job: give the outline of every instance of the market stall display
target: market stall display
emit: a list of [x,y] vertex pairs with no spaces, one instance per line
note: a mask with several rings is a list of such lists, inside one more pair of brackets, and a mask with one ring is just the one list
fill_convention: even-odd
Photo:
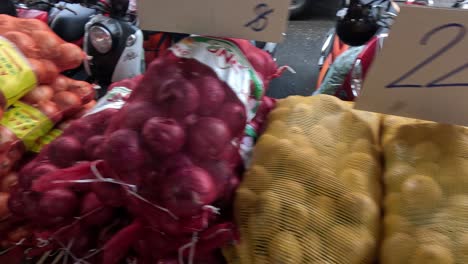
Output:
[[235,204],[235,217],[240,229],[241,238],[239,244],[225,252],[229,263],[373,263],[379,239],[381,187],[379,183],[381,172],[378,145],[380,115],[352,110],[352,105],[330,96],[321,95],[312,97],[293,96],[280,101],[270,115],[265,133],[260,138],[255,148],[252,165],[246,173],[237,193]]
[[386,116],[383,123],[383,134],[382,143],[385,161],[384,182],[386,192],[384,206],[384,238],[381,250],[381,263],[385,264],[424,263],[468,263],[467,249],[468,211],[468,183],[466,178],[468,174],[468,150],[467,146],[468,134],[467,128],[433,123],[429,122],[398,117]]

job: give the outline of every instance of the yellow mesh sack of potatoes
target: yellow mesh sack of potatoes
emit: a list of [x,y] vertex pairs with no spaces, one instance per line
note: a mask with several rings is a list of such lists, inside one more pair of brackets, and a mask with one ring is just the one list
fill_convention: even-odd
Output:
[[385,192],[384,205],[384,238],[380,254],[382,264],[429,264],[433,263],[448,264],[457,263],[464,264],[468,263],[468,129],[460,127],[391,116],[385,116],[383,123],[382,144],[385,162],[384,179]]
[[380,225],[381,169],[377,139],[380,126],[380,115],[353,110],[352,105],[327,95],[308,97],[290,97],[280,101],[269,117],[267,129],[258,142],[254,150],[253,160],[236,195],[234,213],[241,235],[241,242],[237,245],[225,250],[225,255],[229,263],[242,264],[262,264],[267,263],[282,264],[321,263],[350,264],[373,263],[378,252],[377,247]]

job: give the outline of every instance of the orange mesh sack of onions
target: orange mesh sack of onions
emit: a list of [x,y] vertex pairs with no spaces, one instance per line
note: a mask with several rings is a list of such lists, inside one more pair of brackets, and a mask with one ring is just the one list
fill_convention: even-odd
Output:
[[468,263],[468,132],[466,128],[398,117],[386,116],[384,120],[382,143],[385,159],[384,182],[386,195],[384,201],[384,239],[381,251],[381,263],[386,264],[453,263]]
[[276,108],[270,113],[266,130],[259,140],[254,150],[252,165],[245,174],[235,199],[235,218],[240,229],[241,240],[239,244],[223,251],[230,263],[277,263],[288,264],[311,263],[373,263],[377,248],[380,215],[379,204],[381,193],[379,181],[381,174],[377,141],[380,118],[375,114],[352,110],[352,105],[326,95],[309,97],[292,97],[279,101]]
[[51,85],[58,82],[56,80],[60,72],[78,67],[86,57],[84,52],[76,45],[71,43],[67,43],[59,37],[43,22],[35,19],[26,19],[13,17],[6,15],[0,15],[0,80],[3,84],[0,88],[0,111],[2,111],[14,103],[38,85]]

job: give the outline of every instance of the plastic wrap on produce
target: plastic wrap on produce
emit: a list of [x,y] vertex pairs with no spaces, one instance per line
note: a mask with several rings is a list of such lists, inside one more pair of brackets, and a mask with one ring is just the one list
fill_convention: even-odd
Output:
[[266,130],[257,143],[252,162],[236,194],[234,211],[236,221],[240,228],[241,239],[240,243],[223,251],[229,263],[350,263],[355,264],[374,263],[379,241],[381,188],[380,184],[381,170],[377,137],[379,133],[380,117],[376,114],[352,110],[353,106],[327,94],[310,97],[293,96],[279,101],[276,108],[269,115]]
[[385,162],[384,179],[385,192],[384,207],[384,238],[381,250],[381,264],[427,263],[468,263],[468,224],[467,220],[468,214],[468,128],[390,116],[384,118],[382,141]]

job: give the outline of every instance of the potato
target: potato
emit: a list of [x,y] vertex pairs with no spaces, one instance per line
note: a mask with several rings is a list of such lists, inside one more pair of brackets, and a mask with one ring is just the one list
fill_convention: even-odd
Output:
[[254,165],[250,167],[250,168],[246,173],[243,180],[242,185],[257,193],[268,190],[273,180],[270,173],[263,166],[259,165]]
[[286,123],[284,121],[280,120],[275,120],[270,123],[269,124],[267,128],[267,132],[272,135],[280,138],[284,138],[284,134],[286,130],[287,132],[288,127]]
[[427,176],[421,175],[412,175],[406,180],[402,183],[401,190],[402,200],[406,210],[408,209],[407,214],[416,214],[416,212],[426,212],[433,209],[438,207],[442,199],[443,194],[442,190],[438,184],[431,178]]
[[402,202],[401,193],[397,192],[393,192],[386,194],[384,200],[384,210],[386,213],[399,214],[402,212]]
[[282,215],[278,217],[280,217],[283,224],[283,228],[298,235],[299,236],[303,234],[307,227],[310,221],[309,208],[303,204],[291,204],[283,207]]
[[320,237],[317,233],[309,231],[307,231],[301,235],[301,239],[304,255],[304,262],[307,263],[316,263],[321,260],[322,248],[322,242]]
[[270,263],[293,264],[301,263],[303,258],[303,253],[301,245],[298,239],[294,235],[293,233],[287,232],[279,232],[270,242],[268,246],[268,251]]
[[318,172],[318,168],[317,159],[318,156],[316,151],[312,148],[306,147],[296,147],[286,158],[287,166],[281,169],[284,173],[290,179],[304,182],[311,178],[317,177]]
[[338,201],[338,205],[335,212],[335,216],[344,220],[350,223],[357,224],[361,224],[367,226],[372,229],[377,228],[379,217],[380,216],[379,209],[376,203],[367,195],[360,193],[353,192],[343,195]]
[[371,143],[371,139],[367,138],[360,138],[351,144],[351,148],[350,150],[351,152],[355,152],[368,153],[372,155],[377,155],[377,152],[376,145]]
[[450,238],[438,232],[431,230],[427,228],[418,228],[415,232],[414,234],[418,244],[420,245],[429,244],[434,244],[442,246],[447,248],[451,248],[452,244]]
[[347,189],[339,178],[337,178],[335,174],[331,169],[323,168],[317,168],[318,174],[315,178],[310,178],[306,187],[309,193],[313,195],[324,195],[329,197],[336,198],[342,195]]
[[370,185],[370,179],[369,175],[366,174],[361,171],[354,169],[349,168],[351,169],[346,169],[341,172],[338,177],[339,177],[345,186],[350,190],[354,192],[358,192],[360,193],[367,194],[369,193]]
[[316,151],[322,155],[335,156],[335,148],[336,142],[333,138],[328,129],[323,126],[319,125],[315,125],[308,130],[308,135],[311,139],[312,145],[318,150]]
[[270,112],[268,116],[268,122],[272,122],[275,120],[286,120],[290,112],[290,109],[286,107],[277,107]]
[[468,233],[462,233],[457,237],[455,247],[455,254],[456,258],[459,263],[468,263]]
[[303,184],[300,183],[293,180],[285,179],[277,179],[272,183],[272,187],[278,195],[282,198],[282,202],[289,205],[298,203],[301,204],[306,204],[307,193],[305,189]]
[[401,264],[408,263],[408,261],[413,254],[416,247],[416,243],[413,237],[407,234],[401,233],[398,233],[386,238],[383,242],[382,246],[380,250],[380,260],[382,264]]
[[415,169],[414,167],[410,165],[405,162],[399,161],[400,162],[395,162],[386,168],[383,178],[384,176],[385,187],[386,185],[386,190],[391,192],[400,191],[401,185],[408,177],[414,173]]
[[435,162],[439,160],[441,156],[441,152],[439,147],[437,145],[430,141],[426,141],[417,144],[413,147],[410,154],[414,159],[418,160],[422,160],[431,162]]
[[367,263],[372,261],[373,256],[376,246],[376,241],[367,230],[343,225],[339,225],[332,227],[328,236],[324,236],[328,239],[327,253],[337,261],[337,263],[347,263],[354,264]]
[[345,157],[338,163],[337,168],[337,172],[339,173],[346,169],[355,169],[360,171],[371,176],[380,175],[381,166],[380,165],[376,158],[367,153],[351,153]]
[[391,236],[397,233],[409,233],[412,231],[412,227],[410,222],[409,221],[409,220],[402,216],[394,214],[386,214],[384,218],[383,224],[384,224],[385,235],[386,237]]
[[251,190],[247,188],[243,187],[239,187],[236,192],[236,196],[234,206],[234,210],[239,213],[235,215],[238,219],[235,220],[240,223],[244,222],[250,217],[252,217],[252,215],[255,211],[256,203],[257,198],[255,193]]
[[451,264],[455,263],[452,254],[449,249],[446,248],[439,245],[431,244],[423,244],[418,247],[415,251],[413,256],[411,258],[410,264]]

